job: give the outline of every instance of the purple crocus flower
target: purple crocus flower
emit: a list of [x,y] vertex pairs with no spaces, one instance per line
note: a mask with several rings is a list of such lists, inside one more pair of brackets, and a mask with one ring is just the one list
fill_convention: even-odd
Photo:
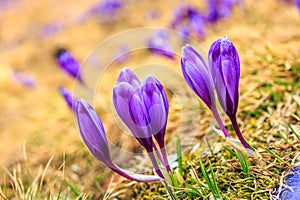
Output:
[[238,106],[239,96],[239,91],[240,67],[240,63],[238,53],[232,42],[228,39],[227,35],[213,42],[210,48],[209,53],[209,64],[212,75],[214,79],[215,86],[218,96],[219,101],[222,107],[225,112],[229,117],[236,132],[236,133],[244,147],[251,149],[247,143],[243,137],[238,127],[236,119],[236,114]]
[[33,77],[31,76],[25,75],[21,73],[18,71],[14,70],[13,73],[12,78],[15,82],[20,84],[28,88],[34,88],[36,84],[35,85],[35,81]]
[[122,120],[141,144],[145,147],[147,151],[151,152],[153,146],[152,137],[153,135],[161,147],[164,145],[164,136],[166,127],[168,112],[168,107],[167,98],[162,86],[154,77],[149,76],[141,83],[134,73],[129,68],[124,68],[121,72],[118,78],[118,81],[115,86],[113,92],[113,99],[116,110]]
[[141,182],[145,182],[158,181],[160,178],[157,176],[146,175],[136,174],[125,170],[116,165],[112,160],[110,154],[108,143],[103,125],[100,119],[95,111],[92,107],[86,100],[80,99],[76,104],[75,114],[79,129],[82,139],[86,146],[95,158],[120,175],[130,180]]
[[164,137],[166,128],[168,113],[168,103],[166,95],[162,85],[153,76],[149,76],[141,83],[134,73],[130,69],[126,68],[121,71],[118,81],[114,87],[113,94],[113,101],[117,112],[122,120],[139,142],[147,151],[152,161],[152,154],[153,148],[157,149],[152,140],[152,136],[154,137],[159,145],[163,159],[161,160],[168,170],[170,171],[164,146]]
[[300,11],[300,0],[296,0],[296,4],[299,11]]
[[76,107],[75,107],[77,99],[65,88],[63,87],[59,87],[59,92],[62,96],[70,109],[72,109],[74,112],[76,109]]
[[169,41],[168,35],[166,33],[159,31],[148,40],[147,43],[149,50],[154,53],[173,59],[174,57],[174,51],[172,46]]
[[240,63],[238,54],[232,42],[225,36],[215,41],[211,46],[209,52],[209,62],[216,87],[220,103],[227,115],[231,116],[235,116],[238,107],[239,95],[238,89],[239,85],[240,73]]
[[63,49],[59,49],[56,54],[56,58],[57,62],[62,69],[71,76],[77,79],[78,80],[82,83],[83,83],[83,80],[79,71],[80,71],[80,64],[67,50]]
[[181,63],[183,75],[185,79],[189,85],[193,90],[202,100],[210,109],[214,106],[215,106],[214,85],[210,72],[206,63],[203,57],[190,46],[186,45],[182,50],[182,56]]
[[202,56],[194,49],[191,46],[187,45],[182,49],[182,56],[181,63],[183,75],[185,79],[188,84],[193,90],[207,106],[212,112],[214,116],[222,130],[226,139],[231,137],[225,127],[221,119],[216,107],[216,103],[214,93],[214,83],[211,74],[207,65]]

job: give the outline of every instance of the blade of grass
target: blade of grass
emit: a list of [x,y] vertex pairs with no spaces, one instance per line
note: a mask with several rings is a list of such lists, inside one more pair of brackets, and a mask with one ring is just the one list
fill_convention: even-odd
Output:
[[211,162],[209,162],[209,165],[212,178],[215,189],[218,195],[220,195],[220,194],[217,183],[215,177],[214,172],[212,168]]
[[178,200],[178,197],[175,195],[174,194],[171,188],[169,187],[167,182],[165,181],[163,181],[166,189],[167,189],[167,191],[170,196],[172,200]]
[[179,187],[179,185],[176,179],[176,177],[174,177],[172,173],[169,173],[169,175],[171,179],[173,186],[177,188]]
[[75,193],[76,196],[81,196],[79,189],[73,184],[69,181],[66,179],[64,179],[64,181],[67,185],[68,186],[69,186],[71,190]]
[[279,156],[269,149],[267,147],[265,150],[272,156],[279,160],[280,162],[284,162],[284,160]]
[[294,135],[296,136],[299,141],[300,141],[300,137],[293,128],[291,124],[288,124],[288,126],[291,130]]
[[200,164],[200,168],[202,172],[204,178],[209,187],[209,188],[211,191],[213,195],[216,199],[219,198],[218,191],[218,189],[213,184],[210,179],[207,171],[204,165],[201,160],[200,158],[199,162]]
[[182,163],[182,159],[181,144],[180,137],[178,137],[177,140],[176,147],[177,145],[177,149],[178,165],[179,172],[181,176],[182,178],[183,176]]

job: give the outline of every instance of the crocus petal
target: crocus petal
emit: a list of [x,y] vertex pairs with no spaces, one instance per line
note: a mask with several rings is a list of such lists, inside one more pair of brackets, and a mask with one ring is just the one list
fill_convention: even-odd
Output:
[[222,107],[228,115],[235,115],[237,110],[239,96],[238,89],[240,74],[240,63],[238,54],[234,46],[230,40],[225,36],[215,41],[211,46],[209,53],[209,60],[210,70],[213,75],[216,88],[220,102]]
[[164,138],[167,121],[169,107],[168,109],[168,102],[167,97],[162,85],[160,84],[158,80],[151,76],[148,76],[144,81],[142,85],[142,93],[143,97],[147,110],[149,114],[150,122],[152,133],[160,146],[161,147],[165,146],[164,145]]
[[[136,93],[140,91],[140,87],[135,89],[127,82],[120,82],[115,85],[113,91],[113,100],[115,108],[118,114],[121,119],[140,143],[142,145],[148,150],[151,150],[150,145],[153,142],[149,140],[149,130],[147,130],[149,122],[149,119],[139,119],[145,117],[149,118],[144,114],[140,115],[141,113],[139,112],[145,113],[144,108],[137,108],[135,107],[131,108],[131,106],[136,106],[135,103],[139,106],[144,106],[137,102],[137,96],[133,97]],[[136,111],[140,113],[139,114],[135,113],[134,109],[141,109]]]
[[134,89],[129,83],[125,82],[120,82],[115,85],[113,89],[113,98],[114,106],[118,114],[121,119],[131,131],[133,131],[135,126],[133,121],[131,118],[129,110],[129,102],[134,92]]
[[189,85],[208,107],[211,108],[211,106],[215,104],[214,91],[214,86],[212,78],[207,66],[202,56],[197,53],[191,46],[185,46],[182,51],[182,59],[181,61],[182,69],[184,77]]
[[105,131],[102,123],[100,119],[95,111],[86,100],[80,99],[82,100],[77,101],[77,105],[76,107],[77,111],[75,116],[77,121],[81,136],[84,142],[91,153],[100,161],[109,166],[111,166],[111,161],[109,149]]
[[132,131],[134,135],[141,144],[148,150],[152,150],[152,136],[151,132],[150,119],[148,114],[147,109],[142,96],[140,90],[136,90],[131,97],[129,103],[129,108],[130,116],[134,123],[133,131]]
[[118,83],[125,82],[132,86],[135,89],[141,86],[139,85],[141,84],[137,76],[128,68],[123,68],[120,73],[118,77]]
[[67,104],[69,108],[75,111],[76,109],[75,107],[77,99],[65,88],[63,87],[59,87],[59,91],[62,96]]
[[80,68],[80,64],[79,63],[69,52],[64,49],[59,49],[56,54],[57,63],[58,63],[63,70],[71,76],[75,78],[81,82],[83,82],[82,78],[79,72]]

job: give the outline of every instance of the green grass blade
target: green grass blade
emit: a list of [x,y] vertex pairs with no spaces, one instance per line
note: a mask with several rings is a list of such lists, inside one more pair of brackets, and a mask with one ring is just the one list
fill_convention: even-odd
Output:
[[77,196],[81,196],[79,189],[73,184],[66,179],[64,179],[64,181],[76,195]]
[[279,160],[281,162],[285,162],[282,158],[269,149],[268,148],[264,149],[272,156]]
[[180,137],[178,137],[177,140],[176,147],[177,145],[177,149],[178,165],[179,172],[181,176],[182,177],[183,177],[182,162],[182,157],[181,146]]
[[294,132],[294,134],[297,138],[300,142],[300,137],[297,133],[293,128],[290,123],[289,125],[288,123],[288,126],[291,130],[293,134]]
[[201,160],[200,158],[200,168],[202,172],[204,178],[212,193],[215,198],[218,198],[216,197],[218,192],[217,190],[216,192],[215,186],[214,188],[213,184],[210,179],[207,171],[204,165]]
[[220,194],[216,180],[212,167],[211,163],[209,161],[209,165],[212,178],[215,190],[216,191],[219,196]]

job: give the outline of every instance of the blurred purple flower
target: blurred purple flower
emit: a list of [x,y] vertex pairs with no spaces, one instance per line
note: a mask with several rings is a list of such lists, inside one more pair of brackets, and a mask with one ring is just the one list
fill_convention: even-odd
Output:
[[117,15],[122,8],[123,6],[123,2],[120,0],[104,0],[99,3],[95,4],[90,10],[90,13],[99,17],[101,17],[101,20],[105,23],[109,23],[113,22],[118,18]]
[[174,29],[178,30],[182,30],[183,27],[188,30],[189,33],[195,33],[197,37],[202,38],[204,37],[204,31],[205,21],[203,15],[195,8],[190,5],[181,5],[176,9],[175,10],[173,19],[171,22],[171,27]]
[[300,11],[300,0],[296,0],[296,5],[299,11]]
[[211,23],[213,23],[219,20],[220,16],[218,12],[218,6],[216,0],[207,0],[207,11],[206,20]]
[[164,32],[159,31],[148,40],[147,43],[148,47],[150,51],[159,55],[162,55],[169,58],[173,59],[174,57],[174,51],[172,46],[169,41],[168,35]]
[[207,0],[207,8],[206,21],[210,23],[214,23],[220,20],[220,19],[229,17],[231,14],[234,4],[235,4],[239,3],[234,0],[221,0],[223,1],[217,0]]
[[18,71],[14,70],[12,76],[13,81],[15,81],[15,82],[24,86],[28,88],[34,88],[36,85],[34,78],[31,76],[27,76],[29,75],[22,74]]
[[158,181],[160,177],[156,176],[136,174],[125,170],[116,165],[112,160],[110,154],[108,143],[103,125],[100,119],[95,111],[89,103],[82,99],[77,102],[75,113],[76,118],[81,136],[82,139],[86,146],[95,158],[120,175],[128,179],[133,181],[144,182]]
[[78,80],[82,83],[83,83],[83,80],[80,73],[80,64],[67,50],[63,49],[59,49],[56,54],[56,58],[57,62],[62,69],[68,74],[74,78]]
[[64,26],[62,22],[56,22],[52,24],[48,24],[43,27],[41,31],[40,31],[42,36],[47,37],[51,36],[59,32]]
[[59,92],[64,99],[68,106],[68,107],[74,111],[76,110],[76,107],[75,107],[77,100],[67,89],[63,87],[59,87]]
[[128,52],[130,51],[128,46],[124,45],[121,45],[116,54],[116,58],[115,59],[118,64],[122,64],[123,63],[127,60],[128,60],[129,56]]

